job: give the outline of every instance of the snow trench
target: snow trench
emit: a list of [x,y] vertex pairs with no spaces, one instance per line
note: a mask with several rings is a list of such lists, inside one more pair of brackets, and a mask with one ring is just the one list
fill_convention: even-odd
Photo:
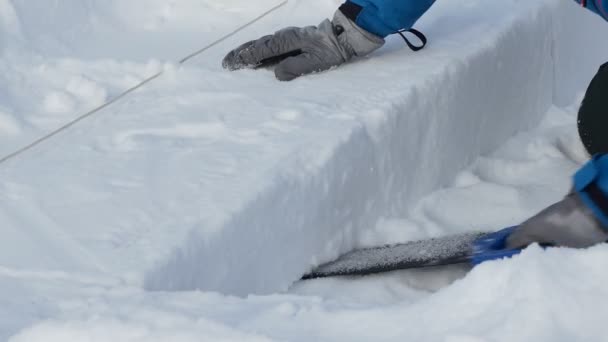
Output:
[[[265,188],[212,234],[193,227],[186,240],[174,249],[169,258],[146,273],[145,287],[150,290],[208,290],[237,295],[264,294],[285,290],[312,266],[329,260],[357,245],[360,234],[373,227],[380,218],[403,215],[416,200],[450,182],[455,174],[481,155],[489,152],[519,131],[535,126],[553,103],[568,103],[592,76],[606,50],[588,39],[601,23],[568,2],[542,1],[532,5],[518,3],[516,11],[483,35],[468,38],[476,41],[465,46],[450,58],[435,65],[436,71],[401,89],[390,89],[391,99],[378,104],[377,110],[361,116],[360,124],[354,126],[336,146],[331,146],[318,167],[308,168],[295,157],[280,166]],[[431,37],[430,54],[436,54],[451,43],[449,33],[457,30],[459,22],[438,25],[434,17],[419,24]],[[442,7],[435,10],[441,20]]]

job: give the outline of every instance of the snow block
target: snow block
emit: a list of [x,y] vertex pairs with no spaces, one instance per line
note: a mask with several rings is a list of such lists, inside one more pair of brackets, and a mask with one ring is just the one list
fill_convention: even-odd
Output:
[[[268,293],[284,290],[315,264],[327,261],[352,248],[359,233],[373,226],[380,217],[400,214],[422,196],[448,183],[455,174],[479,156],[492,150],[517,132],[535,125],[553,102],[573,98],[595,67],[591,61],[597,60],[603,51],[591,40],[578,40],[596,28],[597,21],[588,21],[584,14],[576,14],[568,20],[561,20],[565,12],[577,11],[564,2],[540,1],[533,4],[513,3],[500,16],[492,11],[495,4],[477,4],[474,13],[489,13],[496,21],[484,18],[487,30],[479,36],[471,36],[469,32],[476,32],[475,20],[467,10],[439,4],[419,28],[428,33],[431,43],[427,51],[404,60],[382,53],[365,62],[371,68],[376,59],[393,59],[392,63],[408,63],[424,65],[426,58],[433,58],[434,72],[423,75],[400,74],[395,77],[414,79],[411,83],[386,82],[386,88],[370,90],[370,97],[376,97],[376,111],[362,107],[361,124],[353,126],[344,139],[335,146],[319,168],[296,176],[279,172],[269,186],[239,211],[215,234],[201,233],[194,227],[183,245],[178,247],[166,262],[147,273],[146,287],[151,290],[210,290],[239,295]],[[465,20],[472,17],[470,26],[451,19],[460,15]],[[578,68],[570,68],[583,54],[586,62]],[[450,58],[437,57],[452,45]],[[576,41],[577,49],[571,49],[571,41]],[[458,50],[453,44],[463,43]]]

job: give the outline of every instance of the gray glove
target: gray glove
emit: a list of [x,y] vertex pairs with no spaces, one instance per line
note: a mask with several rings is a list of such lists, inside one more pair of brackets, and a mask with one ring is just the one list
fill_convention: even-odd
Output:
[[312,26],[301,28],[292,27],[281,30],[273,34],[244,44],[229,53],[224,59],[222,64],[224,68],[231,70],[264,67],[276,64],[275,75],[280,81],[289,81],[306,74],[327,70],[347,62],[356,56],[364,56],[381,47],[384,43],[384,39],[362,29],[338,11],[334,15],[333,22],[327,19],[321,23],[318,27]]
[[522,248],[534,243],[577,248],[583,248],[591,246],[598,243],[608,241],[608,231],[599,222],[592,211],[582,200],[577,192],[572,192],[562,200],[548,207],[522,224],[511,234],[507,240],[507,248]]

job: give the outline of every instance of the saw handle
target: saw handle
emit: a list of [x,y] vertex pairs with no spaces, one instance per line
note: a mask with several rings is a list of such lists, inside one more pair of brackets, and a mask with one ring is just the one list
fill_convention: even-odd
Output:
[[487,234],[483,236],[474,242],[473,253],[470,261],[473,266],[478,265],[486,261],[508,258],[518,254],[523,250],[521,249],[506,249],[506,243],[507,239],[513,232],[516,228],[516,226],[506,228],[496,232]]

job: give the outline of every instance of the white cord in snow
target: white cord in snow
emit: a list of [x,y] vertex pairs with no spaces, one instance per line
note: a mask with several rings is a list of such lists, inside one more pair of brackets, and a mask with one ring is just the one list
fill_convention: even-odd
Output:
[[[2,164],[33,148],[38,145],[73,126],[79,122],[97,113],[137,90],[161,76],[165,72],[162,70],[145,79],[138,84],[126,90],[122,93],[116,96],[105,103],[80,116],[55,130],[10,154],[0,159],[0,164]],[[201,54],[231,37],[287,4],[290,0],[284,0],[284,1],[268,10],[254,19],[212,43],[180,60],[178,63],[181,66],[193,58]]]

